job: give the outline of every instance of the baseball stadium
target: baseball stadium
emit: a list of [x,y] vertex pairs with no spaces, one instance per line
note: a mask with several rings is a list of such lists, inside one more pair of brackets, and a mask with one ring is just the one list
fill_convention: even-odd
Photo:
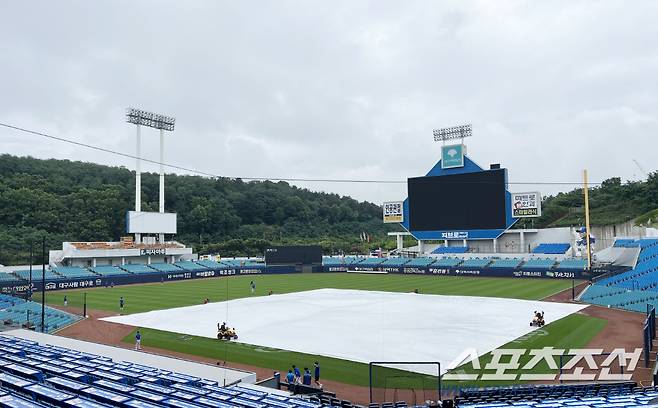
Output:
[[0,405],[8,407],[257,408],[401,408],[415,406],[479,408],[627,408],[652,405],[656,399],[655,307],[658,302],[658,240],[655,228],[634,226],[612,227],[590,225],[587,174],[583,173],[582,225],[551,228],[519,228],[517,223],[542,215],[542,198],[538,191],[519,191],[508,182],[508,170],[495,162],[483,167],[466,154],[465,138],[472,135],[468,125],[434,131],[442,156],[424,175],[408,175],[407,198],[382,204],[382,223],[400,226],[389,234],[397,243],[395,250],[358,254],[324,254],[321,245],[272,245],[256,258],[225,257],[220,253],[195,253],[192,247],[176,240],[178,214],[166,211],[164,170],[159,173],[159,211],[142,210],[139,142],[141,125],[172,132],[174,119],[131,108],[126,121],[137,126],[137,160],[135,170],[135,207],[126,214],[125,232],[114,242],[81,242],[73,235],[57,249],[35,246],[48,262],[2,268],[0,277],[3,329],[0,339]]

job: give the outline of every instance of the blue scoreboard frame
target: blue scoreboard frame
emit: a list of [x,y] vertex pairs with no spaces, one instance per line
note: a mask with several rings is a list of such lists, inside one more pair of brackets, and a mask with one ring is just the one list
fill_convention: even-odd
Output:
[[[511,194],[507,187],[507,170],[503,169],[505,173],[505,208],[506,228],[502,229],[451,230],[421,231],[410,230],[409,201],[407,197],[403,203],[403,221],[401,224],[404,229],[411,233],[413,237],[419,240],[458,240],[495,239],[501,236],[505,231],[513,226],[519,220],[512,217],[511,198]],[[486,171],[466,156],[464,156],[464,166],[456,168],[443,169],[440,160],[425,176],[446,176],[450,175],[481,172]]]

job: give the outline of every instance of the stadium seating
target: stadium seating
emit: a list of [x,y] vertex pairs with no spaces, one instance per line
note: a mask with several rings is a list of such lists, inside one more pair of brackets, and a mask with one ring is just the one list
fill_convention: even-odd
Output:
[[[41,304],[37,302],[29,301],[9,295],[0,294],[0,320],[11,325],[21,325],[28,321],[33,322],[37,330],[41,331]],[[45,330],[48,332],[55,330],[72,323],[80,319],[79,317],[50,307],[46,307],[44,320]]]
[[571,245],[568,243],[542,243],[535,247],[532,251],[532,253],[553,254],[564,254],[570,249]]
[[380,266],[385,266],[400,267],[408,263],[411,259],[409,258],[385,258],[383,262],[380,263]]
[[583,270],[587,268],[587,260],[583,259],[566,259],[559,262],[555,269],[560,270],[570,271],[575,270]]
[[631,239],[618,239],[614,241],[613,247],[629,248],[634,247],[639,247],[639,243],[637,240]]
[[[46,280],[60,280],[65,278],[49,269],[45,269],[45,276]],[[19,270],[14,272],[14,274],[25,280],[29,280],[30,272],[29,270]],[[39,267],[39,269],[34,268],[32,271],[32,279],[34,280],[41,279],[43,271]]]
[[128,272],[135,274],[152,273],[154,273],[159,272],[147,265],[143,264],[127,264],[120,266],[120,268]]
[[23,280],[14,274],[10,273],[0,272],[0,282],[19,282]]
[[161,272],[180,272],[183,270],[174,264],[162,263],[152,263],[148,266],[155,270]]
[[237,385],[222,387],[215,381],[163,370],[129,362],[115,362],[108,358],[65,348],[44,345],[7,336],[0,336],[0,347],[10,351],[0,358],[0,406],[16,408],[48,407],[106,408],[111,406],[133,408],[155,408],[159,407],[190,408],[216,407],[223,408],[320,408],[321,404],[295,397],[276,394]]
[[633,382],[578,384],[566,385],[524,385],[509,387],[497,387],[470,389],[462,389],[454,401],[456,405],[462,408],[489,408],[522,407],[527,408],[534,407],[557,408],[577,407],[602,408],[618,408],[640,406],[646,404],[651,400],[658,397],[658,391],[654,388],[640,388]]
[[635,311],[646,312],[648,305],[658,305],[658,248],[658,239],[643,239],[639,240],[617,240],[614,245],[618,247],[624,247],[628,248],[639,247],[640,251],[636,265],[633,269],[598,281],[589,287],[580,299],[585,302]]
[[495,268],[517,268],[523,261],[522,259],[516,258],[507,258],[503,259],[497,259],[492,262],[490,266],[490,267]]
[[423,257],[419,257],[417,258],[413,258],[408,262],[404,266],[411,267],[423,267],[428,266],[434,263],[436,259],[432,258]]
[[360,262],[356,265],[361,266],[376,266],[381,264],[387,259],[385,258],[378,258],[368,257],[370,258],[365,258]]
[[451,247],[439,246],[431,253],[436,254],[440,254],[459,253],[464,253],[468,252],[468,247]]
[[434,267],[454,267],[458,265],[462,262],[462,259],[458,258],[442,258],[437,260],[431,265]]
[[224,265],[224,268],[228,267],[232,268],[243,267],[247,267],[264,266],[264,263],[257,262],[256,260],[248,259],[222,259],[219,263]]
[[99,276],[88,269],[79,267],[57,267],[52,270],[62,276],[69,279],[76,278],[91,278]]
[[344,258],[340,257],[323,257],[323,265],[343,265],[345,261]]
[[126,275],[131,274],[125,270],[115,266],[98,266],[96,267],[90,268],[92,271],[100,275],[105,276],[111,276]]
[[469,258],[471,259],[466,259],[461,263],[460,267],[467,268],[482,268],[486,267],[490,262],[491,264],[491,259],[487,258]]
[[220,269],[226,269],[227,265],[211,260],[199,260],[195,262],[200,265],[209,269],[215,270]]
[[180,261],[173,264],[180,268],[187,271],[206,271],[209,269],[206,267],[198,264],[192,261]]
[[547,259],[533,258],[525,261],[522,266],[522,269],[531,269],[548,270],[552,268],[555,264],[557,260],[546,258]]

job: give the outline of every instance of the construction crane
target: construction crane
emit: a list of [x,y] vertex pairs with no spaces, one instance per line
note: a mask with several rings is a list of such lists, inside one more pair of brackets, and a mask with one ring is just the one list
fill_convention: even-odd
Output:
[[648,176],[648,174],[647,172],[640,164],[636,159],[632,159],[635,164],[645,176]]

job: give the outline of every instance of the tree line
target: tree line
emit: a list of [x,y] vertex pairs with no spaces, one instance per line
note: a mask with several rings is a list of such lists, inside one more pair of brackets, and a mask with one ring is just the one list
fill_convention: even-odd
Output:
[[[198,176],[167,174],[165,185],[166,211],[178,213],[178,233],[175,240],[191,245],[199,252],[218,252],[225,256],[261,256],[266,246],[274,244],[321,244],[327,253],[364,251],[381,246],[394,247],[394,242],[385,235],[393,227],[381,223],[381,208],[377,205],[334,194],[315,192],[283,182],[245,182],[239,179],[212,179]],[[27,262],[30,242],[40,242],[45,235],[48,249],[60,249],[62,241],[104,241],[117,240],[125,234],[126,211],[134,209],[134,172],[122,167],[113,167],[67,160],[42,160],[29,157],[19,157],[0,154],[0,264],[8,265]],[[158,211],[159,178],[156,173],[142,173],[142,211]],[[372,238],[370,243],[360,241],[361,232],[367,232]]]

